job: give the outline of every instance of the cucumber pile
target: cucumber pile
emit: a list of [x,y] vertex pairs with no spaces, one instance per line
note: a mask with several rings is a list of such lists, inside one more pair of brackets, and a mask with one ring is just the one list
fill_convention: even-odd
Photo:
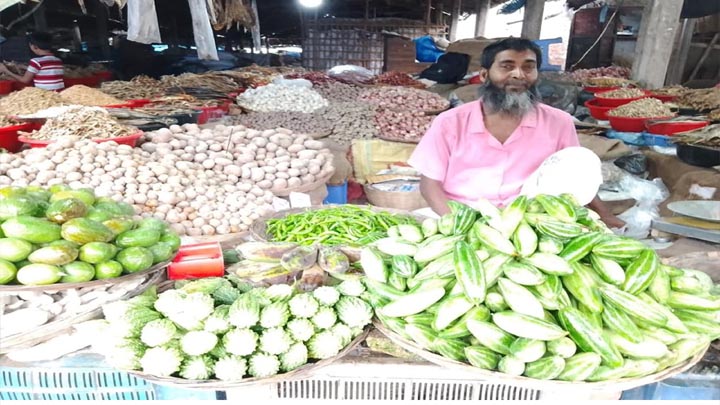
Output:
[[654,251],[638,241],[614,235],[599,219],[596,213],[578,205],[572,197],[541,195],[531,199],[522,196],[501,210],[486,202],[478,211],[457,202],[448,203],[452,212],[437,220],[427,219],[420,228],[412,225],[399,225],[389,229],[388,236],[363,249],[361,259],[368,295],[379,321],[388,329],[428,351],[481,368],[535,379],[573,381],[601,381],[650,375],[678,364],[706,349],[709,342],[720,337],[720,288],[705,273],[662,265]]
[[167,224],[157,219],[133,219],[134,209],[130,205],[105,198],[97,198],[91,189],[73,190],[65,186],[59,185],[46,189],[38,187],[8,187],[0,189],[0,284],[45,285],[60,283],[72,283],[111,278],[148,269],[155,264],[169,260],[174,256],[180,245],[180,237],[168,229]]

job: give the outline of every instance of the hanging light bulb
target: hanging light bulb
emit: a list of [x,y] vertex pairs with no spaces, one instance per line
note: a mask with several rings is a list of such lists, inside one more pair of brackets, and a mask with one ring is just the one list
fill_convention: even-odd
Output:
[[307,8],[314,8],[318,7],[322,4],[322,0],[299,0],[300,5]]

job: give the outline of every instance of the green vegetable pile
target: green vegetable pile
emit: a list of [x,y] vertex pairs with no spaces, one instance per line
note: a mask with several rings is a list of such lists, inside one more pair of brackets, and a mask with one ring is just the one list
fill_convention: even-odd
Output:
[[267,221],[267,232],[270,241],[297,243],[303,245],[321,244],[330,246],[339,245],[345,245],[362,246],[385,236],[388,228],[400,224],[414,224],[418,223],[411,217],[395,215],[387,212],[378,211],[351,205],[313,210],[288,215],[282,218],[271,219]]
[[180,238],[168,228],[167,224],[157,219],[133,220],[134,210],[130,205],[105,198],[97,198],[91,189],[73,189],[63,186],[54,186],[49,189],[34,187],[19,188],[9,187],[0,189],[0,284],[45,285],[60,283],[73,283],[118,277],[124,274],[142,271],[174,257],[180,245]]
[[502,211],[486,202],[478,212],[462,204],[450,202],[452,212],[436,221],[428,218],[421,226],[401,225],[388,229],[388,236],[363,249],[361,259],[367,289],[377,317],[386,328],[427,350],[481,368],[533,379],[575,381],[601,381],[650,375],[678,364],[706,349],[711,341],[720,337],[720,288],[704,272],[675,268],[661,264],[655,252],[638,241],[614,235],[599,219],[596,213],[576,204],[572,196],[540,196],[530,199],[521,196]]
[[178,282],[175,289],[156,295],[151,291],[129,300],[107,304],[103,309],[108,324],[102,340],[110,343],[100,350],[114,367],[129,370],[139,370],[155,376],[177,376],[184,379],[237,381],[250,377],[268,377],[298,368],[313,360],[327,359],[336,355],[363,331],[364,327],[370,323],[373,315],[371,306],[358,296],[366,291],[360,279],[347,280],[335,287],[323,286],[306,293],[299,292],[289,285],[278,284],[265,288],[253,287],[237,278],[202,278],[185,283]]

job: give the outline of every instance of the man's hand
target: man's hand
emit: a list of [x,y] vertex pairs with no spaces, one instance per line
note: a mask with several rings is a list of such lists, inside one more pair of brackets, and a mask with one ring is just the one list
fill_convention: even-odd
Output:
[[450,212],[450,210],[447,204],[448,199],[442,187],[442,182],[431,179],[425,176],[421,176],[420,189],[422,195],[425,200],[437,215],[441,216]]
[[601,220],[610,228],[622,228],[626,223],[614,215],[613,216],[612,214],[601,217]]

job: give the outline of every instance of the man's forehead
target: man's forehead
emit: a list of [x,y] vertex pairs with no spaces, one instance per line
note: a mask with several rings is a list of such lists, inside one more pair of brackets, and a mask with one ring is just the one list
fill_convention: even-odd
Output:
[[537,62],[537,57],[534,51],[528,49],[520,51],[510,49],[499,52],[495,57],[495,62],[512,61],[518,61],[527,62],[532,61]]

